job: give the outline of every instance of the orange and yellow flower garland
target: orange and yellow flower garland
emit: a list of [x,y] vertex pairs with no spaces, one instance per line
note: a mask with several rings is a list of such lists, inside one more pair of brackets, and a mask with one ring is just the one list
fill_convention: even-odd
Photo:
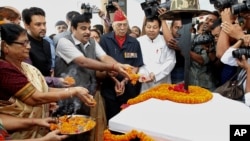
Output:
[[212,93],[208,90],[200,87],[198,86],[190,86],[188,87],[188,91],[181,90],[176,90],[176,88],[179,89],[180,86],[185,86],[182,84],[175,85],[173,84],[161,84],[159,85],[154,87],[149,90],[142,93],[136,97],[128,100],[126,104],[130,105],[142,102],[151,98],[155,98],[163,100],[168,100],[180,103],[194,104],[203,103],[209,101],[213,97]]
[[107,128],[104,132],[103,137],[104,137],[103,141],[130,141],[132,139],[139,138],[140,140],[141,141],[154,141],[151,137],[142,132],[136,131],[138,130],[133,130],[125,134],[119,135],[112,134]]

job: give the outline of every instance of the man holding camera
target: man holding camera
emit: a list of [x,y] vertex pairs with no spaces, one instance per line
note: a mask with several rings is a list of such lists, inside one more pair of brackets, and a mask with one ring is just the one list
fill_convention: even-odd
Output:
[[197,85],[210,90],[214,90],[218,81],[212,73],[213,61],[215,61],[215,48],[213,45],[213,38],[211,35],[211,28],[215,21],[218,19],[219,15],[216,11],[213,12],[207,15],[206,19],[204,22],[203,29],[203,33],[199,34],[198,35],[194,37],[193,42],[190,53],[191,62],[190,67],[190,74],[189,78],[191,86],[192,85]]
[[[222,30],[219,39],[221,38],[220,43],[218,47],[218,49],[220,52],[221,57],[221,61],[226,64],[233,66],[239,66],[245,70],[247,75],[247,77],[244,83],[243,84],[245,94],[243,100],[247,106],[250,106],[250,64],[250,60],[248,59],[250,56],[249,52],[250,40],[250,35],[245,32],[250,29],[250,15],[249,11],[250,9],[244,8],[246,4],[250,2],[249,0],[246,0],[241,3],[234,5],[230,8],[225,8],[222,12]],[[230,48],[230,39],[234,39],[234,43]],[[238,14],[238,16],[233,15],[234,14]],[[225,42],[225,39],[227,39],[227,42]],[[234,19],[230,18],[234,17]],[[237,9],[242,9],[240,10]],[[224,47],[223,45],[224,42]]]

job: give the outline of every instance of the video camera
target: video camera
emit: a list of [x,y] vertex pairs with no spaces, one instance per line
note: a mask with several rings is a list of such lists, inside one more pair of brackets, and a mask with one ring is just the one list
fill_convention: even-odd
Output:
[[90,4],[88,4],[82,3],[81,8],[81,10],[82,14],[87,16],[91,19],[92,18],[92,14],[95,13],[99,13],[99,8],[93,5],[94,6],[90,6]]
[[243,0],[243,2],[238,4],[232,5],[231,10],[232,14],[236,15],[237,14],[248,11],[250,11],[250,0]]
[[193,45],[202,45],[206,44],[213,43],[214,39],[212,35],[208,33],[202,33],[204,34],[200,34],[195,37],[193,41]]
[[160,3],[156,0],[146,0],[145,2],[141,3],[141,7],[143,11],[144,9],[144,11],[146,18],[152,18],[159,15],[158,12],[158,8],[166,8],[168,10],[170,9],[171,1],[172,0],[166,0],[166,2],[162,3]]
[[241,59],[243,54],[244,55],[245,55],[246,58],[250,58],[250,48],[244,47],[242,47],[238,49],[233,51],[232,54],[234,58],[236,58]]
[[108,0],[108,3],[106,5],[106,11],[110,13],[114,13],[117,9],[113,4],[113,2],[117,2],[118,4],[118,0]]
[[238,4],[238,0],[210,0],[210,3],[213,4],[214,4],[215,9],[219,10],[220,11],[221,11],[226,8],[229,8],[233,5]]

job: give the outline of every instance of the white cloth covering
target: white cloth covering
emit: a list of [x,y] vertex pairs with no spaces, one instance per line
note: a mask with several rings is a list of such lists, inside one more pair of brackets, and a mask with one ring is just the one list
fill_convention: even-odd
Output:
[[130,106],[122,111],[118,114],[109,120],[108,126],[110,130],[125,133],[134,129],[142,131],[151,136],[157,141],[229,141],[230,129],[230,124],[250,124],[250,109],[244,104],[240,102],[229,99],[222,96],[217,93],[213,93],[213,98],[209,101],[205,103],[199,104],[186,104],[178,103],[166,100],[152,99]]

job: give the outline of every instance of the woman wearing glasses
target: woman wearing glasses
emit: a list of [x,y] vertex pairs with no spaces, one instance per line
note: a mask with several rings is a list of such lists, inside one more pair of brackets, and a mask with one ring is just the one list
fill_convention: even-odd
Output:
[[[1,26],[1,36],[2,40],[1,43],[0,76],[0,113],[5,114],[10,114],[13,116],[27,118],[44,118],[49,117],[50,103],[55,102],[61,99],[64,99],[75,96],[79,97],[83,103],[84,103],[88,106],[95,106],[95,102],[92,97],[89,93],[88,90],[82,87],[60,88],[49,88],[43,76],[39,70],[23,61],[29,57],[30,46],[26,30],[20,26],[15,24],[5,24]],[[33,127],[29,130],[27,130],[20,132],[13,132],[10,136],[14,139],[21,139],[36,138],[44,136],[48,132],[47,129],[39,127]]]

